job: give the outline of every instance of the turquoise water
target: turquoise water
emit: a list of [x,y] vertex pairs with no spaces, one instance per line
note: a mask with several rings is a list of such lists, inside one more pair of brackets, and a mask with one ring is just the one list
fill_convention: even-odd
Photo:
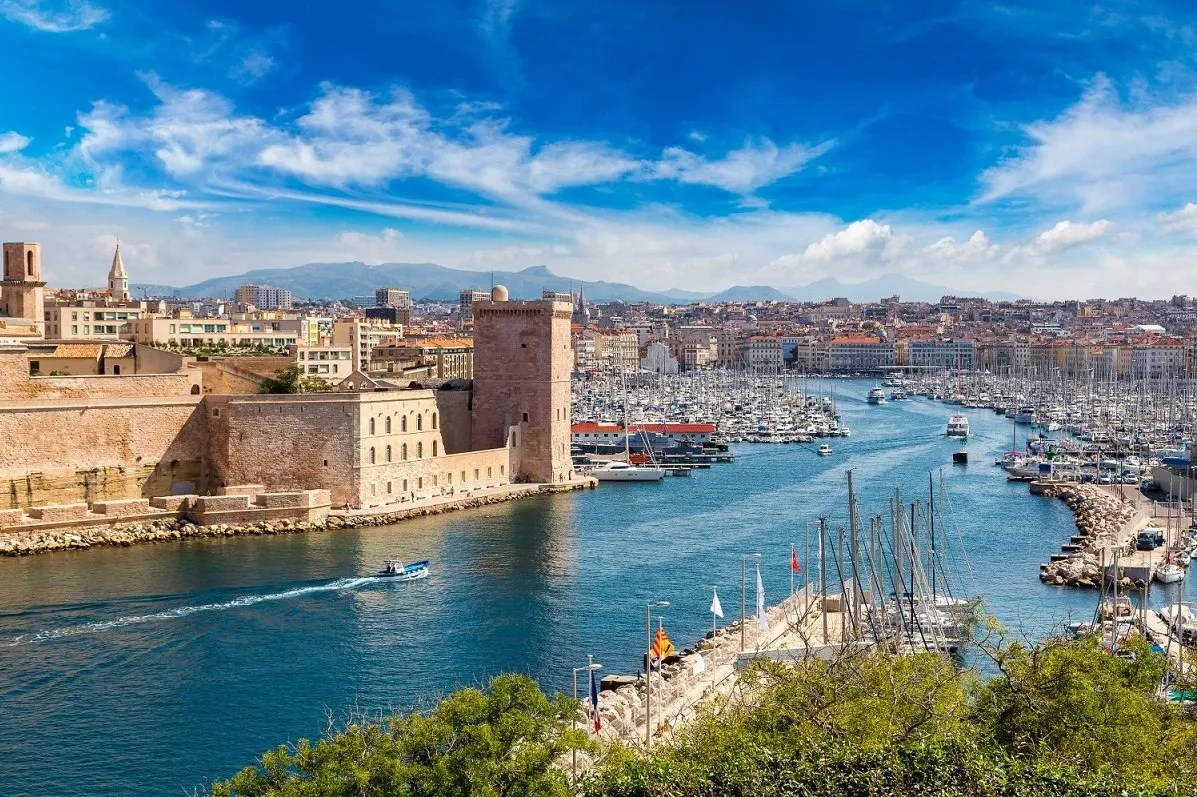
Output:
[[[954,468],[943,429],[954,408],[919,398],[872,408],[862,400],[871,383],[835,381],[838,408],[854,436],[830,441],[835,455],[820,459],[811,445],[735,445],[736,462],[658,484],[619,485],[410,521],[401,526],[282,537],[229,539],[59,553],[0,563],[0,794],[180,794],[236,771],[272,745],[321,732],[329,716],[338,721],[430,704],[441,693],[506,671],[528,672],[552,690],[571,689],[571,667],[585,665],[588,652],[610,672],[634,672],[644,645],[644,602],[668,599],[665,626],[680,649],[709,630],[711,586],[717,585],[728,620],[739,611],[740,553],[760,552],[769,603],[788,593],[790,543],[803,549],[805,524],[824,514],[835,524],[847,522],[844,470],[852,467],[864,517],[884,511],[895,485],[909,498],[926,496],[928,473],[942,469],[953,522],[972,568],[959,558],[996,616],[1012,628],[1041,629],[1092,613],[1093,594],[1043,586],[1037,580],[1038,565],[1072,533],[1072,516],[1062,502],[1030,497],[1024,484],[1009,484],[991,461],[1010,445],[1010,423],[986,410],[966,410],[975,436],[968,443],[972,465]],[[389,557],[432,559],[434,573],[424,581],[396,584],[361,578]]]

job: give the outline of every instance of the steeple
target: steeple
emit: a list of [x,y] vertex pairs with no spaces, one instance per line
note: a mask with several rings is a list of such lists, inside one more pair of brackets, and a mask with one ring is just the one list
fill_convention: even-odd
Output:
[[589,323],[591,319],[591,314],[584,295],[584,288],[580,283],[575,303],[572,322],[585,325]]
[[108,288],[110,300],[119,301],[130,301],[128,277],[121,258],[119,244],[117,244],[108,277]]

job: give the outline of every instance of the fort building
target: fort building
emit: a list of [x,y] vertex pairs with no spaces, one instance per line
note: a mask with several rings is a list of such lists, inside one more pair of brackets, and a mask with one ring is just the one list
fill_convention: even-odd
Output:
[[[39,341],[25,345],[9,338],[0,341],[0,485],[0,523],[42,507],[111,501],[160,499],[173,495],[217,496],[254,484],[266,492],[326,490],[333,505],[367,510],[520,482],[559,483],[574,480],[569,453],[570,305],[557,301],[507,302],[505,290],[497,287],[489,302],[479,302],[474,380],[448,383],[439,390],[376,388],[353,392],[286,395],[207,393],[205,378],[232,378],[189,363],[185,358],[148,347],[118,342]],[[6,269],[4,308],[29,320],[40,319],[40,263],[36,244],[5,245],[6,264],[18,261],[21,270]]]

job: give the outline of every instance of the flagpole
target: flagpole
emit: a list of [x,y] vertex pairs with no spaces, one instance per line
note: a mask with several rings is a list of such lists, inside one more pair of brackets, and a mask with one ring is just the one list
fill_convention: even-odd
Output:
[[794,575],[795,571],[792,565],[794,558],[796,555],[796,546],[792,542],[791,553],[790,582],[791,589],[790,592],[791,598],[795,593],[795,577]]

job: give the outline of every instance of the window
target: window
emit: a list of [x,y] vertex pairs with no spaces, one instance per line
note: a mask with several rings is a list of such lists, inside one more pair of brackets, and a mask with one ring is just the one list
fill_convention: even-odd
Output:
[[392,482],[388,481],[387,484],[387,495],[392,494]]
[[407,416],[405,414],[401,419],[401,431],[406,432],[408,428],[407,420]]
[[408,457],[408,448],[405,442],[401,447],[401,459],[406,461]]
[[433,412],[431,418],[432,426],[430,427],[434,430],[438,428],[438,417],[436,412]]
[[375,450],[374,446],[369,449],[369,463],[374,464],[376,460]]
[[368,430],[369,435],[374,435],[376,430],[375,427],[375,419],[372,417],[369,419]]
[[488,478],[491,478],[493,474],[493,470],[490,466],[487,469],[488,474]]
[[392,461],[392,449],[389,444],[385,449],[385,458],[388,463]]
[[432,443],[432,456],[434,457],[438,455],[438,442],[434,440]]
[[31,277],[34,275],[34,258],[33,251],[31,250],[27,252],[27,275]]
[[432,486],[435,486],[434,487],[438,486],[438,476],[433,474],[432,479]]
[[500,474],[501,476],[505,475],[505,466],[501,465],[500,466]]
[[114,365],[113,368],[113,375],[120,375],[121,371],[121,366],[119,365]]
[[408,480],[404,479],[402,483],[402,488],[404,492],[408,491]]
[[416,416],[416,427],[417,431],[422,430],[422,422],[423,414],[421,413]]
[[529,420],[529,416],[527,412],[523,412],[525,413],[522,413],[522,418],[523,422],[528,422]]
[[423,457],[423,446],[422,442],[418,442],[416,452],[416,458],[419,459]]
[[417,482],[417,489],[422,489],[423,487],[423,477],[418,477]]
[[474,469],[474,480],[478,480],[479,478],[479,469],[475,468],[477,469]]
[[384,429],[386,434],[390,434],[392,429],[392,425],[391,416],[386,416],[384,423]]

